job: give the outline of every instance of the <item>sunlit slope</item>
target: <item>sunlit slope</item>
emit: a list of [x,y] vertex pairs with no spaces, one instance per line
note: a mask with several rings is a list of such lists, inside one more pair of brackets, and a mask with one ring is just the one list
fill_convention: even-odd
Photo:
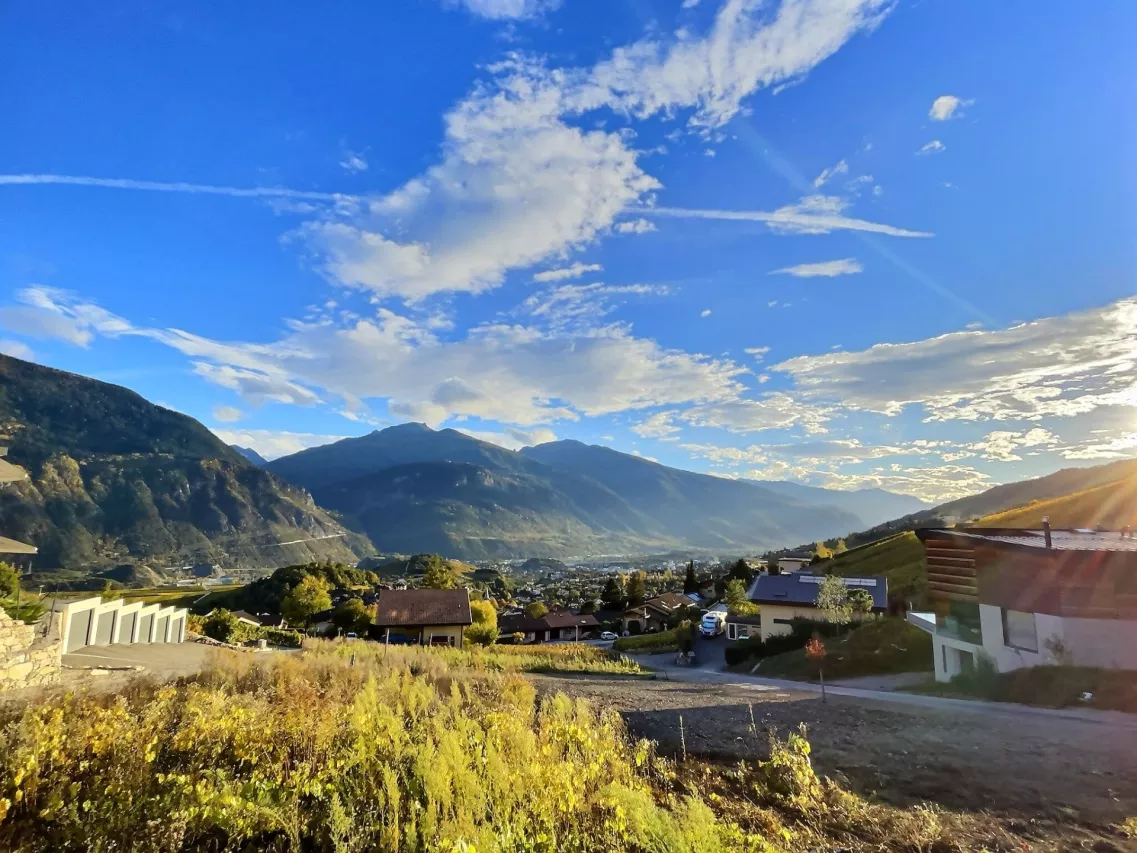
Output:
[[1131,476],[1109,483],[1047,500],[1035,501],[1029,504],[986,516],[978,522],[978,526],[1035,528],[1041,525],[1043,517],[1048,517],[1051,525],[1057,528],[1091,528],[1100,526],[1106,529],[1118,529],[1127,525],[1137,525],[1137,476]]

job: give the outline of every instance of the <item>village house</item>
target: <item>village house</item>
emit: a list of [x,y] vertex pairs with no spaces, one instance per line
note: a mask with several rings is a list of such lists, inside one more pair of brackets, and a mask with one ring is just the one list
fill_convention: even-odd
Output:
[[[794,618],[828,621],[829,617],[816,605],[817,595],[825,576],[798,571],[790,574],[760,575],[755,578],[747,593],[749,600],[760,607],[758,632],[751,620],[728,616],[727,629],[730,638],[733,623],[736,639],[743,630],[747,637],[760,636],[764,640],[771,636],[789,634]],[[882,576],[841,577],[849,589],[863,589],[873,597],[873,613],[883,613],[887,608],[887,579]]]
[[1052,530],[1045,520],[1042,529],[967,528],[917,530],[926,555],[931,613],[908,613],[908,621],[932,635],[936,679],[941,682],[974,669],[980,657],[990,661],[998,672],[1046,664],[1067,664],[1102,668],[1137,669],[1137,540],[1128,531]]
[[622,629],[625,634],[649,633],[668,629],[671,620],[679,613],[691,608],[693,612],[698,612],[691,600],[681,593],[669,592],[645,601],[643,605],[627,609],[622,616]]
[[465,628],[473,624],[468,590],[407,589],[407,590],[382,590],[378,598],[376,615],[370,630],[370,637],[384,642],[426,645],[449,645],[462,648]]
[[577,641],[586,638],[587,634],[599,628],[599,623],[594,615],[580,615],[567,611],[549,612],[538,618],[532,618],[523,613],[498,617],[499,637],[506,638],[519,633],[524,635],[524,642],[535,643],[554,641]]

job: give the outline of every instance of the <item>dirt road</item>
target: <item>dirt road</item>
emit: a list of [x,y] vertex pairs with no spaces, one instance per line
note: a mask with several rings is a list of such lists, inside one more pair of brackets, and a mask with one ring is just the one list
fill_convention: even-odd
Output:
[[771,688],[759,691],[728,686],[613,678],[548,676],[535,678],[541,690],[561,690],[619,709],[634,734],[659,741],[664,752],[678,751],[681,716],[689,755],[735,761],[764,754],[764,736],[757,738],[750,732],[751,708],[758,729],[786,733],[806,723],[817,768],[863,795],[875,795],[898,806],[930,801],[954,810],[989,811],[1043,821],[1084,821],[1106,825],[1137,814],[1137,731],[1095,722],[1034,716],[990,716],[837,697],[823,704],[816,693]]

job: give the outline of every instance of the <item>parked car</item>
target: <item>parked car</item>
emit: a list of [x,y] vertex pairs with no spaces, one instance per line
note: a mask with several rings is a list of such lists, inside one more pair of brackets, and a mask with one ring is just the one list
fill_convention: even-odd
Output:
[[349,632],[345,635],[346,639],[358,639],[358,634],[355,632]]
[[602,631],[599,636],[600,639],[606,641],[613,641],[618,639],[617,635],[610,631]]

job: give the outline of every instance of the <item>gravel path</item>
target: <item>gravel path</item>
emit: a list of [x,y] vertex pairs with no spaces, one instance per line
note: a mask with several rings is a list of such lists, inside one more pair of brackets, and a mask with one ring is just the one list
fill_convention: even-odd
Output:
[[817,768],[864,795],[874,794],[899,806],[930,801],[955,810],[983,810],[1044,820],[1112,823],[1137,814],[1137,737],[1133,730],[1090,721],[1039,716],[989,716],[831,696],[826,704],[813,692],[615,678],[542,676],[535,679],[542,690],[561,690],[619,709],[635,735],[658,740],[664,752],[678,751],[681,716],[689,755],[735,761],[765,753],[765,734],[757,738],[750,731],[751,706],[758,729],[785,733],[806,723]]

